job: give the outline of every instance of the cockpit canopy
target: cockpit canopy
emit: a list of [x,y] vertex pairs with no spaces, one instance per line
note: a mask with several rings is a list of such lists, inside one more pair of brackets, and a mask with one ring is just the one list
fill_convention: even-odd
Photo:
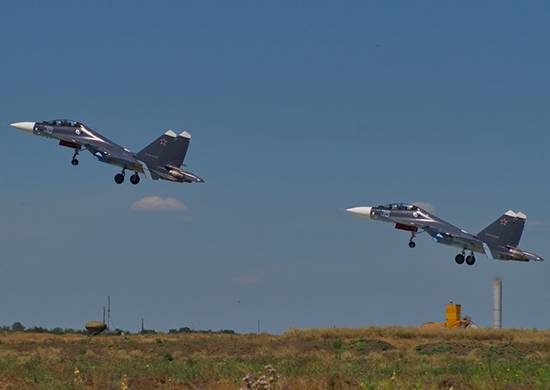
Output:
[[57,120],[52,120],[43,122],[44,124],[52,126],[75,127],[78,125],[78,122],[76,121],[65,119],[55,119]]
[[377,209],[392,210],[398,210],[415,211],[420,209],[417,206],[409,204],[403,203],[391,203],[393,204],[384,205],[380,205],[376,207]]

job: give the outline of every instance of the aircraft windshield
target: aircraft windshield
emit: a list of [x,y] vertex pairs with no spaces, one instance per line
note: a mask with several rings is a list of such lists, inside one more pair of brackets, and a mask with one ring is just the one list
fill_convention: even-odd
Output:
[[381,205],[376,208],[391,210],[407,210],[411,211],[418,210],[418,207],[410,204],[402,203],[392,203],[394,204],[382,205]]
[[70,120],[64,119],[59,119],[57,120],[52,120],[44,122],[46,124],[53,126],[58,126],[75,127],[78,123],[78,122]]

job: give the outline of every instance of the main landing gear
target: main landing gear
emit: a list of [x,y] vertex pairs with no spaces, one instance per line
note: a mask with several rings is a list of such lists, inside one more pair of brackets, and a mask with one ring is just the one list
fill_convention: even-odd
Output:
[[138,174],[136,173],[134,173],[130,178],[130,182],[135,185],[136,185],[140,182],[140,178]]
[[465,256],[465,252],[463,250],[463,252],[455,256],[455,262],[458,264],[462,264],[465,262],[467,263],[465,264],[471,265],[475,264],[476,259],[472,251],[471,254],[467,256]]
[[[125,170],[124,168],[122,172],[115,175],[114,179],[117,184],[121,184],[124,182],[125,178]],[[140,178],[137,172],[130,177],[130,182],[135,185],[136,185],[140,182]]]

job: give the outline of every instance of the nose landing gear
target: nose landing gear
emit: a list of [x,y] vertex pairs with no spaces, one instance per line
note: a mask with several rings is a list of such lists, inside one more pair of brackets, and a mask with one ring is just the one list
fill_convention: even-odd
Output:
[[415,232],[411,232],[411,235],[408,245],[411,249],[414,248],[415,248],[416,244],[414,241],[415,236],[416,236]]
[[79,164],[79,160],[75,157],[77,157],[79,153],[79,150],[77,149],[75,149],[75,151],[72,157],[71,163],[73,166],[77,166]]

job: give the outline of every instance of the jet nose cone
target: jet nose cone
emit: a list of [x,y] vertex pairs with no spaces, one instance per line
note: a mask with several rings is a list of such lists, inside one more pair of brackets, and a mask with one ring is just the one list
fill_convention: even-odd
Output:
[[32,132],[34,128],[35,124],[35,122],[17,122],[10,124],[10,126],[27,132]]
[[352,207],[354,208],[349,208],[345,211],[351,212],[350,213],[358,215],[363,217],[370,218],[371,218],[371,213],[372,207]]

